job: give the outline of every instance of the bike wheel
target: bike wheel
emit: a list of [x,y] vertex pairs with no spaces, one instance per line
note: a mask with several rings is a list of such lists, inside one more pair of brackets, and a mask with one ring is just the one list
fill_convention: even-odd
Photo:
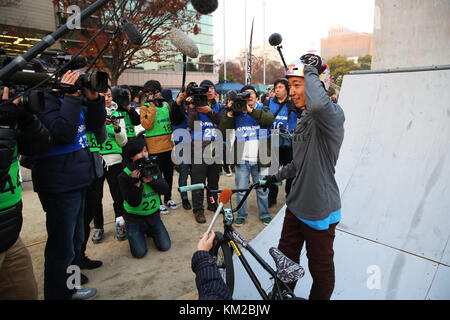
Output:
[[216,235],[214,241],[212,249],[210,250],[210,254],[216,259],[216,263],[219,271],[224,281],[228,287],[232,296],[234,288],[234,269],[232,257],[233,251],[228,242],[225,241],[223,234],[219,232],[215,232]]

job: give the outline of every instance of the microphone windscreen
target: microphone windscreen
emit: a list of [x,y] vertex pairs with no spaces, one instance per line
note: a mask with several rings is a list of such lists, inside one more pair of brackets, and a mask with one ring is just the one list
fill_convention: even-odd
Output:
[[123,31],[126,35],[130,43],[131,43],[135,45],[139,45],[143,42],[143,37],[135,25],[125,20],[122,26]]
[[19,71],[15,73],[8,79],[8,82],[19,85],[33,86],[48,78],[49,74],[45,73],[29,72]]
[[270,45],[275,46],[277,46],[281,44],[282,40],[282,36],[278,33],[274,33],[269,37],[269,41]]
[[198,47],[194,41],[190,38],[182,31],[178,29],[173,29],[169,34],[168,36],[173,46],[174,46],[182,53],[186,56],[192,58],[197,58],[199,54],[199,50]]
[[86,66],[88,62],[87,58],[83,56],[80,55],[76,57],[68,64],[67,68],[73,70],[80,69]]
[[232,193],[231,189],[227,188],[224,188],[221,193],[219,198],[219,202],[224,203],[222,204],[227,204],[231,198],[232,194]]
[[210,14],[216,10],[218,6],[218,1],[216,0],[191,0],[191,2],[196,11],[200,13],[201,14]]

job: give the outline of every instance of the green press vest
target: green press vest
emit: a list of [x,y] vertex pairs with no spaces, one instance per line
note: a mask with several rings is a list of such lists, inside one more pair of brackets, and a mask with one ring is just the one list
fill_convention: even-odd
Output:
[[86,131],[86,136],[89,147],[91,152],[95,152],[100,151],[100,147],[97,141],[96,137],[94,133],[89,131]]
[[[170,114],[168,105],[165,101],[162,107],[156,107],[156,114],[154,124],[151,130],[146,130],[145,138],[146,137],[151,137],[158,136],[167,135],[172,133],[172,130],[170,120]],[[143,105],[147,105],[149,104],[145,104]]]
[[16,144],[13,155],[13,159],[7,176],[5,177],[6,181],[4,185],[2,190],[0,190],[0,211],[11,207],[17,204],[21,200],[22,196],[21,192],[22,190],[19,172],[18,152],[18,148]]
[[119,112],[123,117],[124,115],[124,121],[125,121],[127,137],[130,138],[132,138],[136,137],[135,127],[132,123],[129,114],[125,111],[119,111]]
[[[147,183],[142,183],[143,187],[141,203],[139,205],[134,207],[129,205],[125,200],[124,203],[124,208],[128,213],[137,215],[146,216],[154,213],[158,211],[160,207],[160,201],[159,194],[154,191]],[[123,169],[127,175],[131,175],[131,170],[127,167]]]
[[[117,143],[115,136],[114,128],[113,124],[108,124],[110,125],[106,125],[107,135],[107,137],[103,144],[100,147],[100,154],[104,155],[105,154],[120,154],[122,153],[122,149]],[[116,117],[120,116],[120,112],[115,111],[111,114]]]

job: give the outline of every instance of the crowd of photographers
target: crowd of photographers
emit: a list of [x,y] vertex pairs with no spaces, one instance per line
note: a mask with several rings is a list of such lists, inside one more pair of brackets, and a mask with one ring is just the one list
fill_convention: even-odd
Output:
[[[293,160],[292,141],[282,135],[271,136],[270,128],[293,134],[298,115],[295,104],[289,97],[289,81],[283,78],[276,81],[273,87],[259,99],[257,90],[251,85],[244,86],[239,92],[230,92],[222,104],[211,80],[204,80],[198,85],[192,82],[173,99],[171,90],[163,89],[157,80],[146,81],[140,95],[134,95],[129,86],[119,86],[97,91],[89,86],[63,95],[45,93],[45,109],[36,115],[23,110],[9,117],[2,115],[0,125],[10,131],[0,130],[2,153],[10,155],[9,161],[2,158],[2,168],[8,168],[2,175],[0,199],[0,265],[2,269],[15,268],[15,277],[22,281],[22,285],[13,284],[0,276],[0,298],[37,298],[37,289],[29,253],[19,238],[22,221],[21,183],[18,155],[24,156],[22,165],[31,168],[34,190],[38,195],[46,216],[47,241],[45,249],[44,278],[44,299],[86,299],[96,294],[96,289],[79,287],[89,281],[81,272],[79,282],[69,286],[68,266],[77,266],[81,269],[99,268],[103,262],[89,259],[86,255],[86,246],[90,237],[90,222],[94,225],[92,243],[102,242],[104,231],[102,198],[105,178],[109,186],[115,215],[116,240],[128,240],[131,253],[136,258],[143,258],[147,252],[146,237],[151,236],[158,250],[167,251],[171,246],[170,236],[160,216],[178,208],[172,197],[174,169],[179,172],[178,186],[186,186],[189,174],[191,184],[203,183],[211,189],[218,189],[221,172],[229,163],[223,163],[224,155],[216,155],[226,141],[233,141],[230,157],[235,173],[236,189],[247,189],[252,177],[253,183],[269,176],[269,167],[276,161],[276,168],[287,165]],[[186,193],[180,193],[184,210],[191,210],[197,223],[206,223],[205,210],[215,211],[217,198],[205,199],[204,190],[192,191],[192,206]],[[271,222],[269,208],[276,203],[278,188],[271,185],[271,189],[257,189],[258,216],[266,226]],[[81,73],[67,70],[60,82],[69,86],[76,84]],[[248,216],[245,202],[238,212],[234,225],[241,226]],[[15,110],[19,100],[3,104],[3,110]],[[271,153],[274,136],[278,140],[278,157]],[[2,101],[8,101],[8,88],[4,87]],[[291,178],[286,181],[286,195],[290,193]],[[243,194],[238,193],[239,202]],[[8,267],[8,261],[15,262]]]

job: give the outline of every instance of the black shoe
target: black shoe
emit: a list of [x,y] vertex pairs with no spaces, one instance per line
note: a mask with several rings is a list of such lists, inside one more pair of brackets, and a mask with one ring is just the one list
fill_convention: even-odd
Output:
[[88,277],[85,275],[81,273],[80,272],[81,277],[80,281],[81,285],[84,285],[88,283],[89,281]]
[[182,199],[182,205],[185,210],[191,210],[192,208],[190,203],[188,199]]
[[92,260],[87,257],[85,257],[81,259],[80,264],[80,269],[89,269],[87,270],[95,269],[101,266],[102,266],[102,261]]
[[208,204],[207,209],[208,210],[214,212],[216,211],[216,207],[212,204]]
[[276,200],[269,200],[268,203],[268,208],[272,208],[273,207],[277,204]]

